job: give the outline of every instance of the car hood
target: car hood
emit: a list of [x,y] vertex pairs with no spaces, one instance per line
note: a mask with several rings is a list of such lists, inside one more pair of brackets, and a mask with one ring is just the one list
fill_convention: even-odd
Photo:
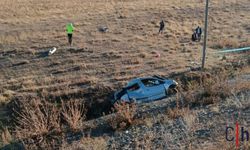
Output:
[[173,85],[178,85],[178,83],[174,80],[166,79],[164,80],[165,84],[171,84],[169,85],[175,84]]

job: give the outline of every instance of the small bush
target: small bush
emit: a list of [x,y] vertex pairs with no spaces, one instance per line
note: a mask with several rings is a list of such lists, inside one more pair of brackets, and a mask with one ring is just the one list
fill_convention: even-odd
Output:
[[19,105],[20,110],[15,110],[15,116],[16,122],[17,124],[15,129],[16,135],[18,139],[29,138],[34,136],[38,136],[47,135],[56,131],[57,132],[61,131],[60,124],[60,111],[55,107],[56,106],[45,101],[33,100],[29,101],[31,102],[19,102],[20,107]]
[[198,91],[193,89],[194,88],[189,88],[192,89],[184,94],[184,98],[187,102],[188,103],[205,105],[210,104],[216,103],[216,101],[220,100],[229,96],[230,96],[231,92],[231,89],[229,83],[225,81],[227,77],[222,77],[216,77],[204,79],[200,84],[194,83],[192,83],[188,86],[193,87],[193,86],[197,88],[194,89],[199,89]]
[[6,90],[2,89],[4,90],[0,91],[0,104],[5,104],[9,102],[13,96],[14,94],[14,92],[10,90]]
[[[188,78],[184,80],[183,85],[180,90],[182,95],[181,95],[184,100],[187,104],[196,105],[204,105],[213,104],[221,100],[238,93],[244,91],[249,90],[250,88],[250,83],[246,82],[243,80],[239,79],[230,73],[231,70],[222,70],[218,72],[216,72],[208,76],[205,76],[201,75],[201,78],[197,75],[197,78]],[[235,78],[231,79],[232,75]],[[190,79],[189,81],[188,83],[188,79]]]
[[110,126],[114,129],[123,129],[133,124],[135,117],[136,111],[136,107],[135,103],[127,104],[123,102],[121,103],[116,103],[114,107],[116,112],[115,116],[109,120],[109,122]]
[[186,108],[187,107],[183,108],[175,107],[176,108],[169,109],[167,110],[167,114],[169,118],[174,119],[176,119],[180,117],[184,117],[189,111],[190,113],[190,111],[188,107]]
[[5,104],[7,100],[7,98],[5,96],[1,95],[0,96],[0,104]]
[[7,145],[8,144],[12,141],[12,137],[8,129],[9,128],[4,128],[1,134],[1,141],[3,145]]
[[73,100],[66,102],[62,102],[62,114],[64,119],[72,130],[77,130],[81,128],[86,117],[86,110],[82,101],[78,100]]

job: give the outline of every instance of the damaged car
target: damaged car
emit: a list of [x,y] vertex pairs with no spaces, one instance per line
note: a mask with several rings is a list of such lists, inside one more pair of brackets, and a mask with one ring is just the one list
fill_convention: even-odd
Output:
[[112,101],[113,105],[117,102],[124,102],[129,103],[133,102],[140,103],[153,101],[161,99],[166,97],[177,92],[176,88],[178,84],[175,80],[169,79],[164,78],[164,77],[157,76],[153,76],[151,77],[137,78],[132,80],[128,82],[127,86],[126,86],[120,90],[114,93],[114,97]]

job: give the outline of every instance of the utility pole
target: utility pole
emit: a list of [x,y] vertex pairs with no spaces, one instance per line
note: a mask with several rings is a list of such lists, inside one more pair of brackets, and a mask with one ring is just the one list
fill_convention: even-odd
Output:
[[203,48],[202,63],[202,69],[204,69],[206,56],[206,51],[207,39],[207,35],[208,21],[208,12],[209,0],[206,0],[206,4],[205,17],[205,26],[204,31],[205,29],[204,34],[204,39]]

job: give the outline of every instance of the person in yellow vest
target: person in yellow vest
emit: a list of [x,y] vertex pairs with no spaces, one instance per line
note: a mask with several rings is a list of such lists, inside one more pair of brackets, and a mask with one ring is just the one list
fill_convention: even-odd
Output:
[[72,38],[74,30],[74,27],[72,23],[68,23],[70,24],[67,24],[66,29],[68,37],[68,41],[71,47],[72,43]]

